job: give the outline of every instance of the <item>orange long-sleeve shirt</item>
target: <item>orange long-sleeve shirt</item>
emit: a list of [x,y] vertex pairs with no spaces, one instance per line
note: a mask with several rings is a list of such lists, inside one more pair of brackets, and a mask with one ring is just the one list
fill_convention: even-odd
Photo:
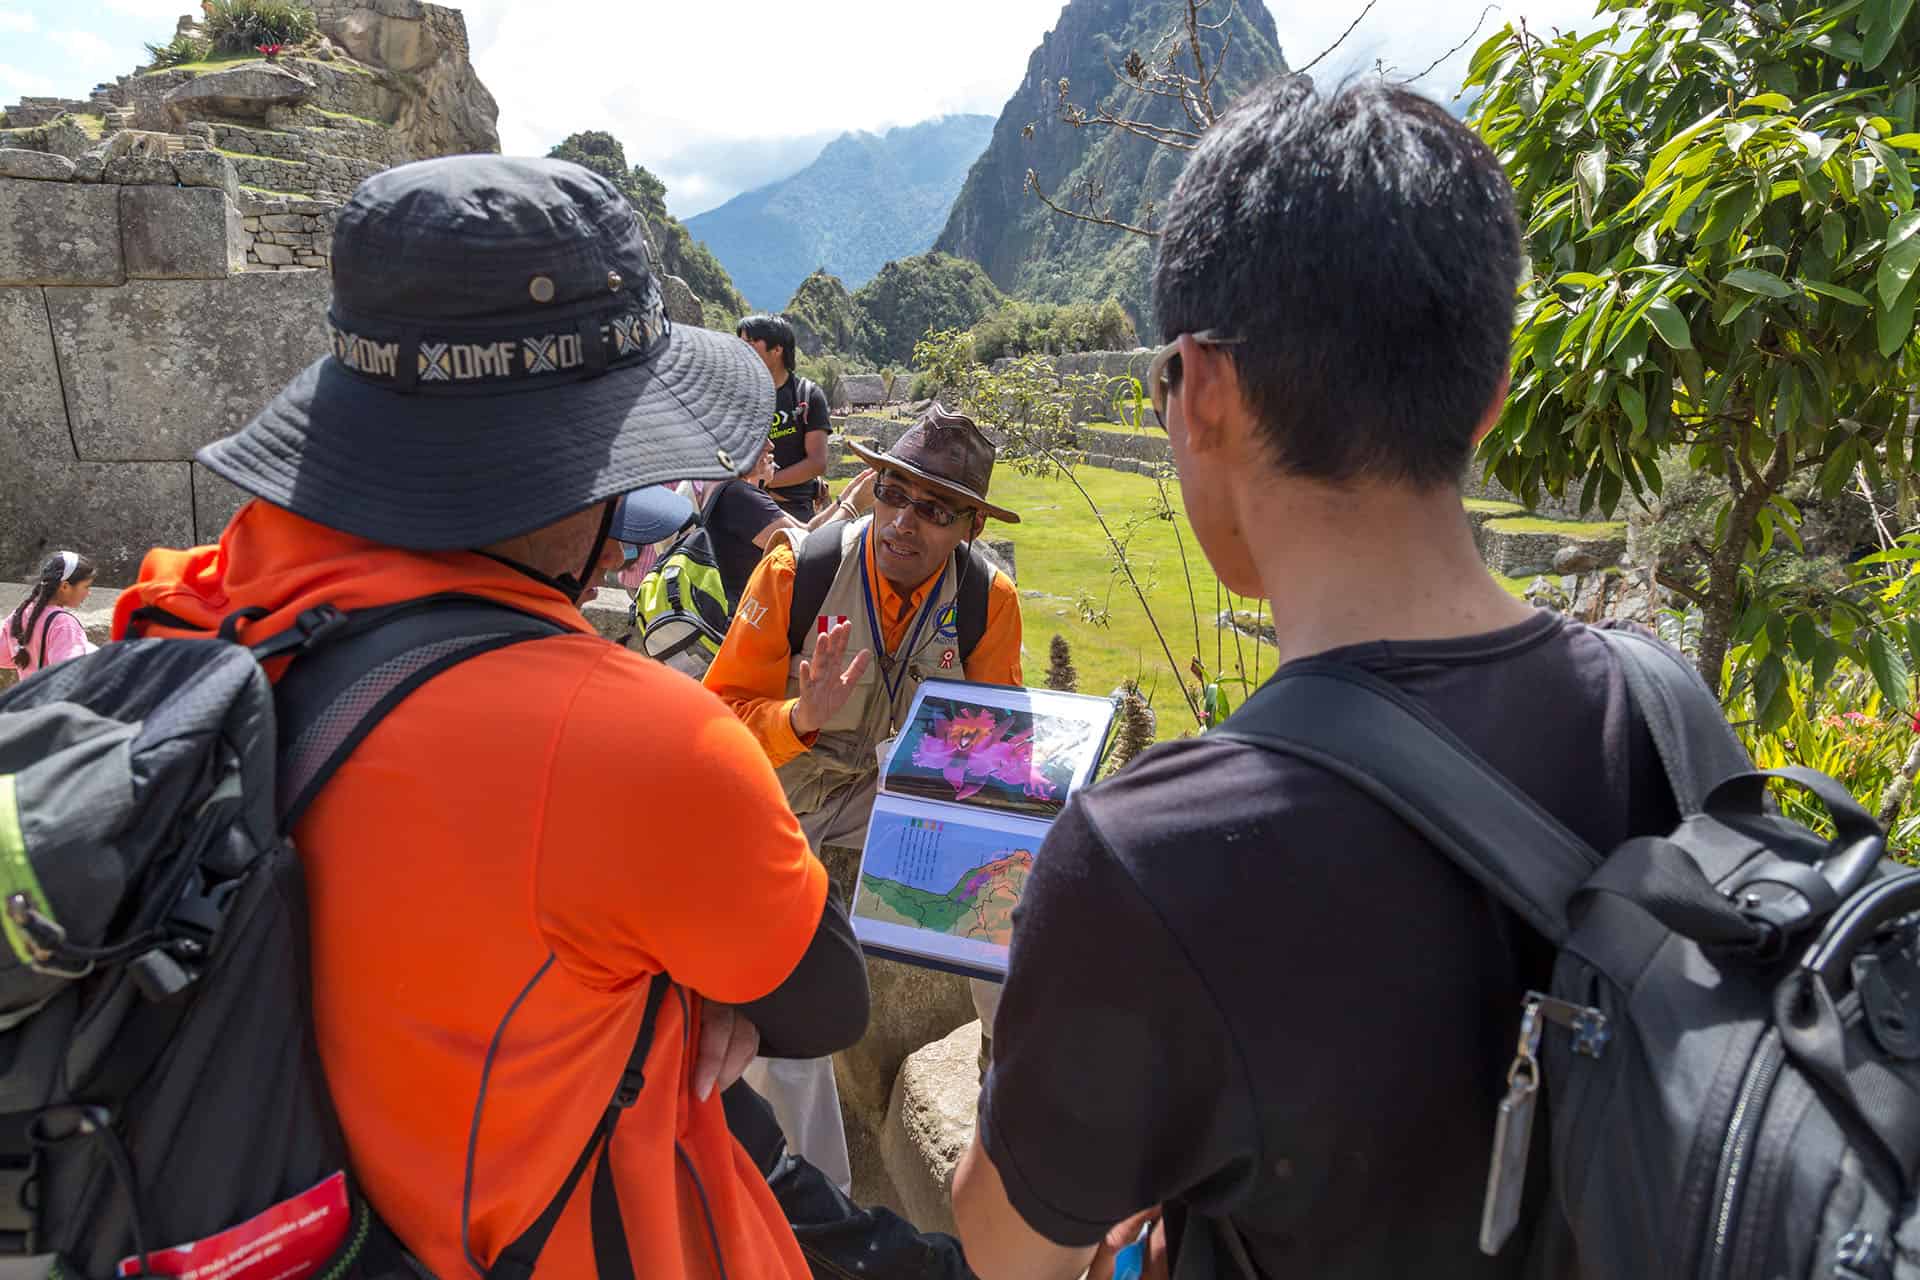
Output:
[[[795,553],[782,541],[771,548],[751,576],[724,642],[705,676],[704,685],[730,707],[763,748],[776,769],[811,748],[815,734],[800,738],[792,729],[790,714],[795,701],[786,694],[791,655],[787,638],[796,567]],[[963,669],[967,680],[1015,686],[1024,684],[1021,662],[1022,626],[1016,588],[1004,573],[996,572],[990,584],[984,632]],[[878,586],[875,604],[887,648],[898,648],[916,611],[938,578],[930,578],[905,597],[877,571],[870,544],[865,552],[869,579]]]

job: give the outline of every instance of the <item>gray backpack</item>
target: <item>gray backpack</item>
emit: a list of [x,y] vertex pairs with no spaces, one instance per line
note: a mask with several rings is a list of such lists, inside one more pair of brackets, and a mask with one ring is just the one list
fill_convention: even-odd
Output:
[[[1485,1253],[1512,1246],[1541,1095],[1550,1127],[1549,1205],[1531,1239],[1532,1274],[1616,1280],[1675,1277],[1703,1280],[1912,1280],[1920,1275],[1920,1219],[1914,1207],[1920,1163],[1920,872],[1885,860],[1883,831],[1833,779],[1801,767],[1757,772],[1699,677],[1666,647],[1627,631],[1602,631],[1653,738],[1683,819],[1670,834],[1631,839],[1604,857],[1485,764],[1414,701],[1373,675],[1337,663],[1293,663],[1255,694],[1218,732],[1310,761],[1337,774],[1401,817],[1558,949],[1549,992],[1530,992],[1516,1015],[1518,1049],[1497,1114],[1480,1236]],[[1778,815],[1765,797],[1769,778],[1803,787],[1823,803],[1837,832],[1830,840]],[[1215,1219],[1217,1247],[1254,1274],[1232,1226]]]

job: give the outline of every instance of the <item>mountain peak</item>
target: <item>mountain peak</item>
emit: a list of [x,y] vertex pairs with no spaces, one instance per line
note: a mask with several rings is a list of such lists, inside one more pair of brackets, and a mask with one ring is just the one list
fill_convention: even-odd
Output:
[[[934,248],[980,262],[1000,288],[1019,297],[1048,302],[1094,301],[1116,295],[1138,320],[1148,314],[1151,242],[1135,234],[1066,218],[1041,205],[1025,186],[1029,168],[1062,204],[1085,181],[1097,182],[1115,215],[1131,222],[1144,218],[1148,203],[1161,204],[1184,164],[1185,153],[1097,123],[1078,128],[1060,118],[1059,81],[1067,81],[1071,103],[1104,107],[1117,116],[1185,129],[1189,124],[1178,101],[1136,90],[1117,78],[1114,69],[1136,51],[1150,62],[1185,44],[1185,0],[1068,0],[1055,25],[1030,56],[1026,76],[1002,110],[989,144],[970,172]],[[1272,15],[1262,0],[1202,0],[1200,22],[1220,27],[1201,36],[1210,59],[1226,44],[1213,99],[1220,109],[1242,90],[1287,70]],[[1180,63],[1191,72],[1190,55]]]
[[967,172],[995,125],[992,116],[949,115],[876,133],[850,130],[829,142],[812,163],[794,175],[744,193],[687,221],[688,228],[727,268],[737,287],[756,308],[779,309],[809,274],[823,268],[854,289],[874,276],[885,262],[920,254],[930,247]]

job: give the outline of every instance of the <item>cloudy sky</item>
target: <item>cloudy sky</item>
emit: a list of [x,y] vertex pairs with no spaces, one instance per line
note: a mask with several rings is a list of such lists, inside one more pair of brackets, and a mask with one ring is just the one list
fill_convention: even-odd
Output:
[[[881,130],[959,111],[997,115],[1024,74],[1028,55],[1060,15],[1061,0],[969,0],[965,6],[910,0],[726,0],[706,5],[652,0],[464,0],[476,67],[499,103],[503,150],[538,154],[575,129],[606,128],[622,140],[631,161],[645,164],[669,184],[668,205],[683,218],[804,166],[829,139],[848,129]],[[28,94],[85,97],[89,89],[143,63],[142,41],[163,42],[194,0],[0,0],[0,107]],[[1378,59],[1410,76],[1464,37],[1481,17],[1485,0],[1377,0],[1350,40],[1314,74],[1370,69]],[[1274,0],[1271,6],[1286,57],[1296,67],[1320,52],[1360,13],[1365,0]],[[1593,0],[1502,0],[1483,31],[1524,16],[1536,28],[1592,25]],[[1462,51],[1421,83],[1443,99],[1455,93],[1468,57]]]

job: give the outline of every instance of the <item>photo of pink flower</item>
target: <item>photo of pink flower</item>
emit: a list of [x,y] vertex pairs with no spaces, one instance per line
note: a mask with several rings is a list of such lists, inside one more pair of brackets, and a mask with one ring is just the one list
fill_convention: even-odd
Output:
[[888,790],[944,801],[970,802],[1049,816],[1058,813],[1073,775],[1073,752],[1085,749],[1088,732],[1084,725],[1045,716],[1037,727],[1032,712],[972,705],[953,699],[928,699],[914,723],[905,730],[902,755],[896,755],[888,776]]

